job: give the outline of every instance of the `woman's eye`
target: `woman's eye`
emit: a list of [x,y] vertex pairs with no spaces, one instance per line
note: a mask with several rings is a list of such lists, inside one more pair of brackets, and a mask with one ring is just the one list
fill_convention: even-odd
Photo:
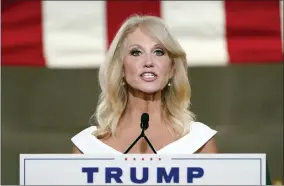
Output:
[[164,51],[161,49],[157,49],[159,50],[155,50],[155,54],[159,56],[163,56],[164,55]]
[[141,51],[137,50],[133,50],[129,53],[133,56],[139,56],[141,53]]

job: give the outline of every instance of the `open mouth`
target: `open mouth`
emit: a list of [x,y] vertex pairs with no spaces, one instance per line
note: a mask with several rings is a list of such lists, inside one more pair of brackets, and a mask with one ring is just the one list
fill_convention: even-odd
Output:
[[141,76],[142,77],[150,78],[158,76],[154,73],[150,72],[144,72],[146,73],[142,73]]
[[147,82],[156,80],[157,79],[157,75],[155,73],[151,72],[145,72],[140,75],[144,81],[148,81]]

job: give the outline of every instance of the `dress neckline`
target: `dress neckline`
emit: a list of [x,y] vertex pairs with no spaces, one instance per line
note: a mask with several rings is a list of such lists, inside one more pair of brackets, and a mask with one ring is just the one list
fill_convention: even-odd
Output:
[[[193,154],[217,133],[217,131],[212,129],[206,125],[202,123],[198,122],[191,122],[190,125],[190,129],[189,133],[178,139],[166,145],[157,151],[157,154]],[[92,134],[95,129],[96,131],[96,126],[90,126],[74,136],[70,139],[76,147],[81,150],[82,154],[122,154],[125,152],[121,152],[110,146],[106,144],[100,140]]]
[[[158,150],[155,149],[157,153],[158,154],[163,151],[164,151],[169,148],[175,145],[179,144],[183,141],[190,136],[190,132],[180,138],[166,145],[160,149]],[[106,144],[100,140],[95,136],[91,134],[93,137],[101,146],[106,148],[110,150],[116,152],[114,153],[124,154],[124,153]]]

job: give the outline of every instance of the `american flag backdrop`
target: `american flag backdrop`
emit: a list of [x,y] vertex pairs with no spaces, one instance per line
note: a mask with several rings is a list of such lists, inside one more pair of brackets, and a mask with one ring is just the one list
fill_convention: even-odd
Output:
[[222,66],[235,63],[281,63],[283,58],[283,1],[276,0],[216,1],[90,1],[58,1],[24,0],[2,0],[2,65],[31,66],[45,66],[49,68],[83,68],[96,67],[103,62],[107,48],[121,24],[127,17],[135,13],[153,15],[162,17],[174,35],[179,41],[187,53],[189,66]]

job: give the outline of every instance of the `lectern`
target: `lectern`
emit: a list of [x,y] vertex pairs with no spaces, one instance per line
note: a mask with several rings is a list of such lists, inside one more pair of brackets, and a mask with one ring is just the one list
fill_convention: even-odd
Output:
[[266,171],[266,154],[209,154],[177,155],[147,154],[146,155],[136,154],[108,155],[97,155],[67,154],[20,154],[20,185],[112,185],[190,185],[194,184],[199,185],[266,185],[267,176]]

